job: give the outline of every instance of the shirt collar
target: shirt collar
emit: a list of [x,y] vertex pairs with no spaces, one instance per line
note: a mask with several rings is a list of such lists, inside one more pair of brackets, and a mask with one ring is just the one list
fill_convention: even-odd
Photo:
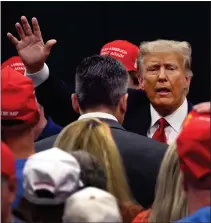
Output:
[[98,118],[109,119],[114,120],[118,122],[118,120],[112,115],[107,113],[101,112],[89,112],[91,113],[87,113],[80,116],[78,120],[84,119],[87,118]]
[[[171,125],[171,127],[175,129],[175,131],[179,132],[183,122],[187,115],[188,111],[188,106],[187,99],[185,99],[181,106],[175,111],[171,114],[167,116],[165,116],[166,121]],[[151,126],[150,127],[154,126],[157,121],[161,118],[162,118],[150,103],[151,122]]]

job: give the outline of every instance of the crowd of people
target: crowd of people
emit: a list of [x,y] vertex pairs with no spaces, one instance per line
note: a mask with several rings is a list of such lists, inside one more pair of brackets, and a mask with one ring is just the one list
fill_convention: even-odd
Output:
[[15,24],[19,39],[8,32],[8,38],[17,50],[18,56],[13,56],[1,65],[2,86],[1,125],[1,149],[2,165],[1,170],[2,204],[1,219],[3,223],[65,223],[82,222],[86,223],[109,222],[123,223],[198,222],[210,222],[210,192],[211,184],[210,153],[210,102],[203,102],[194,106],[187,98],[193,74],[191,68],[191,47],[189,43],[171,40],[158,40],[141,43],[139,47],[125,40],[116,40],[105,44],[97,55],[93,55],[83,59],[76,69],[75,76],[75,88],[74,92],[47,66],[46,61],[57,41],[53,39],[44,43],[37,18],[32,18],[31,26],[26,17],[22,15],[21,22]]

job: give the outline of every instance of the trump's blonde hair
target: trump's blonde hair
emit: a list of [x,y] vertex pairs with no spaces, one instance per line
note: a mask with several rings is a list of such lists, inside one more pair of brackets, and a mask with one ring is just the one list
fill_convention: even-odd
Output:
[[107,177],[107,191],[114,195],[120,202],[132,202],[132,198],[125,174],[125,173],[120,155],[115,143],[112,137],[109,126],[97,119],[92,118],[88,119],[82,119],[74,122],[65,127],[62,131],[58,136],[54,144],[54,146],[59,148],[69,153],[73,151],[82,150],[87,152],[95,157],[105,170]]
[[187,72],[187,76],[191,76],[192,78],[193,74],[191,68],[191,57],[192,51],[191,46],[188,42],[184,41],[164,40],[160,39],[162,40],[148,41],[150,42],[143,42],[140,44],[140,48],[138,60],[138,66],[140,73],[142,70],[144,58],[147,55],[155,53],[177,53],[181,55],[183,59],[184,64],[184,68],[185,68]]
[[186,216],[187,212],[187,200],[185,192],[183,188],[183,175],[180,169],[179,160],[178,156],[177,151],[176,143],[174,141],[169,147],[165,155],[160,168],[157,180],[156,187],[155,199],[152,206],[152,210],[149,218],[149,222],[157,223],[166,222],[174,222]]

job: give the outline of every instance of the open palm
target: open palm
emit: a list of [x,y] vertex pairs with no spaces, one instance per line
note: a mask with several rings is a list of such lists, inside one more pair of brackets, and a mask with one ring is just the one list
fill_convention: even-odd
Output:
[[32,29],[28,22],[27,18],[24,16],[21,17],[22,27],[20,23],[16,23],[16,29],[20,38],[20,41],[10,33],[7,34],[7,35],[9,39],[13,44],[16,48],[18,53],[26,67],[26,68],[32,72],[40,69],[43,67],[44,63],[49,55],[52,47],[56,42],[56,40],[50,40],[45,44],[44,44],[41,31],[38,22],[36,18],[32,18]]

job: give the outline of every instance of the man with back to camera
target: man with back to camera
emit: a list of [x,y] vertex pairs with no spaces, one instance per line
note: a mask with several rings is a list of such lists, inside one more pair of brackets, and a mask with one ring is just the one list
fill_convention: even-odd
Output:
[[[127,91],[129,79],[128,74],[124,67],[116,60],[108,56],[102,56],[94,55],[83,60],[76,70],[76,90],[74,94],[72,94],[72,104],[75,111],[80,113],[81,115],[79,119],[95,117],[99,118],[110,126],[112,134],[121,154],[132,191],[135,197],[141,205],[146,206],[150,205],[153,200],[154,188],[159,167],[166,150],[167,146],[156,141],[140,135],[131,132],[127,132],[121,125],[123,121],[127,106]],[[39,141],[36,145],[37,150],[45,149],[54,143],[57,136],[58,135]],[[131,160],[133,161],[131,165]]]

